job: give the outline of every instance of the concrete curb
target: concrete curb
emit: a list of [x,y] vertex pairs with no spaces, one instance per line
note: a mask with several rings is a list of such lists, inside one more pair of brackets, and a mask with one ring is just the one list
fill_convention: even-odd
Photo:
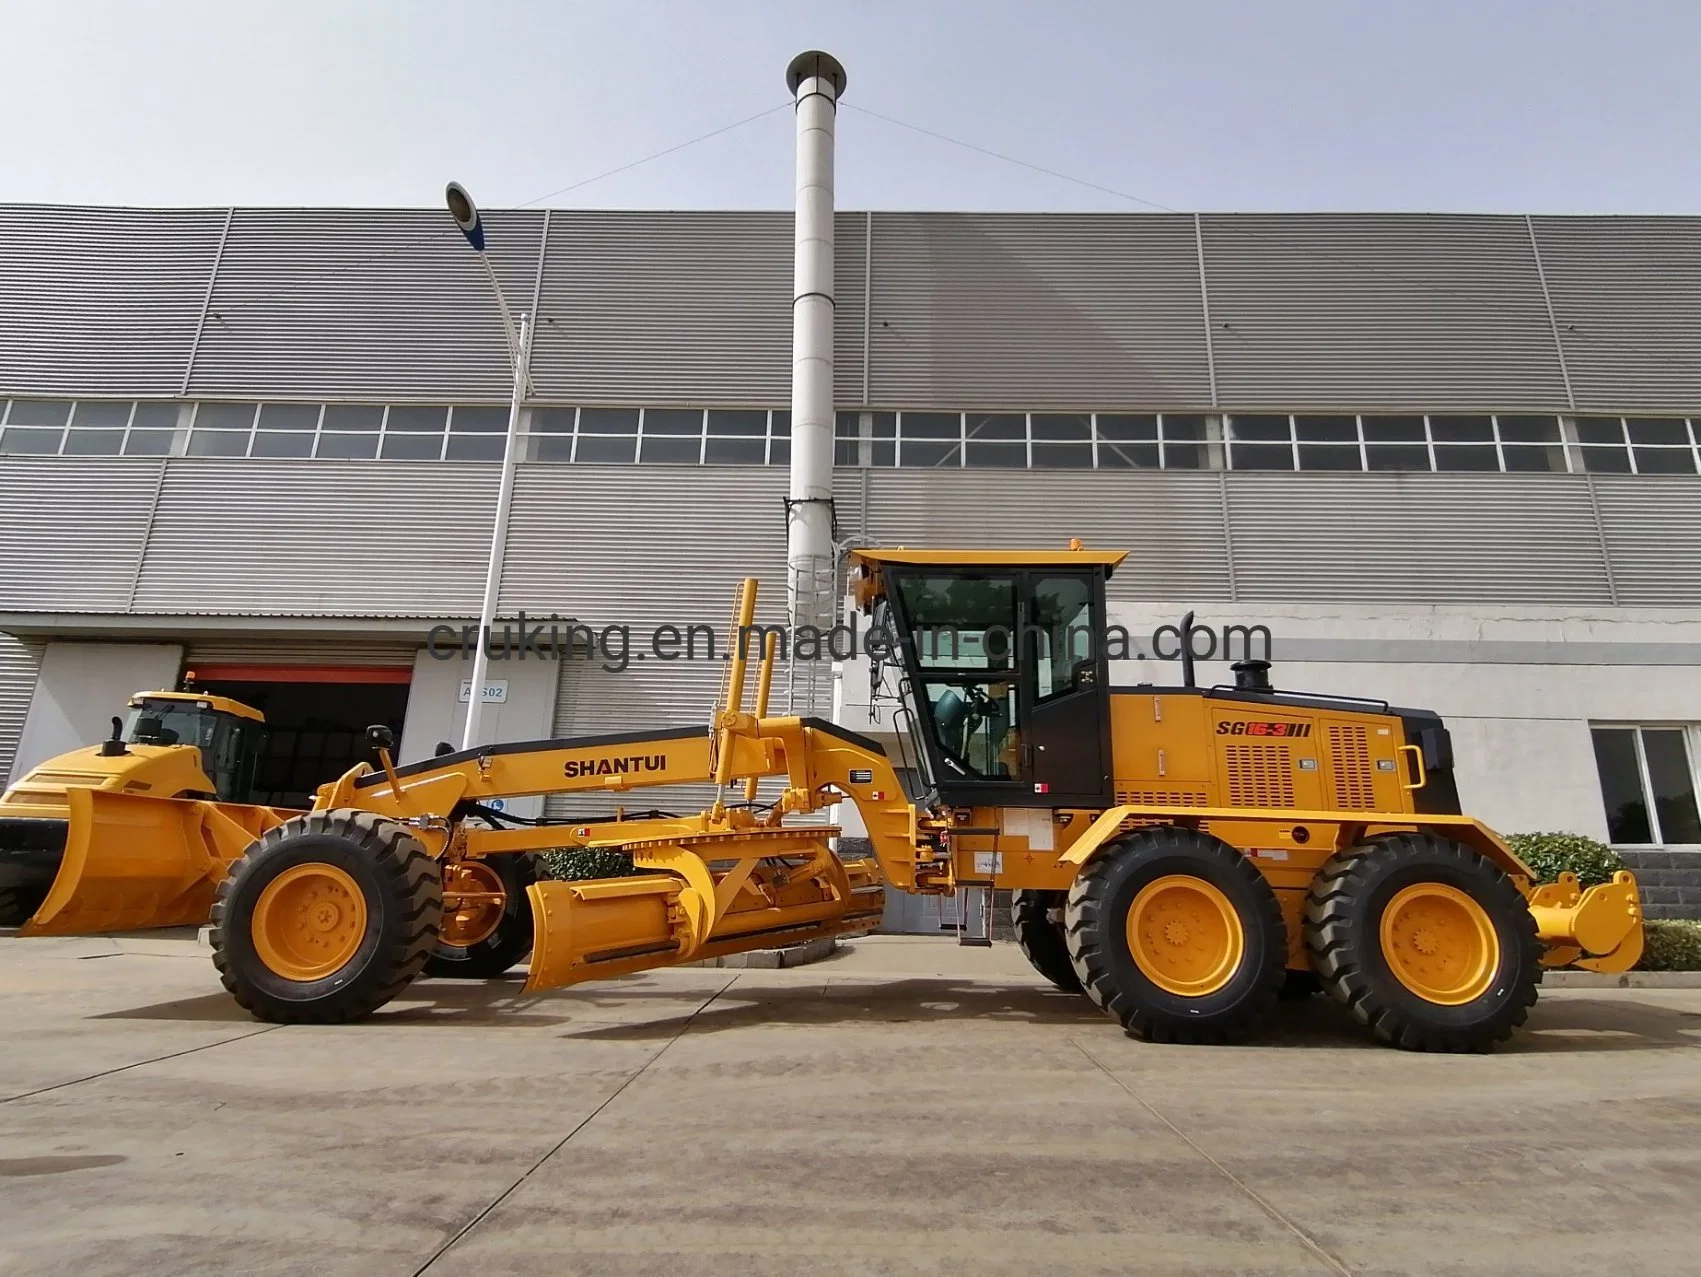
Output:
[[1617,974],[1610,974],[1576,970],[1557,970],[1544,973],[1543,988],[1579,988],[1602,989],[1644,988],[1655,989],[1684,989],[1701,988],[1701,971],[1667,972],[1653,972],[1635,971]]

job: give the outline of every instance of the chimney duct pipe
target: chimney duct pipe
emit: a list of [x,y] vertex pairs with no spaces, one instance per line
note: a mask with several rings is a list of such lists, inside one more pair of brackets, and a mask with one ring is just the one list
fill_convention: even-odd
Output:
[[787,67],[786,80],[795,100],[796,166],[790,471],[786,505],[789,622],[794,631],[800,624],[830,628],[834,614],[832,519],[832,478],[834,439],[834,153],[836,106],[847,82],[844,68],[829,54],[813,50],[796,56]]

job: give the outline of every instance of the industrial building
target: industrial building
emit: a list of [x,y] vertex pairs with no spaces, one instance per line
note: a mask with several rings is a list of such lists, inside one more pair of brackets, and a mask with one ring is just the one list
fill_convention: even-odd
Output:
[[[1191,610],[1215,647],[1228,625],[1268,627],[1278,686],[1432,707],[1450,722],[1464,807],[1507,832],[1562,828],[1618,843],[1640,871],[1652,916],[1701,912],[1701,463],[1701,219],[1492,215],[839,213],[833,219],[833,524],[839,544],[1121,547],[1131,554],[1111,582],[1116,618],[1134,639],[1121,683],[1178,681],[1173,650],[1150,636]],[[231,208],[155,210],[7,205],[0,220],[0,778],[103,735],[130,691],[195,681],[257,704],[273,724],[263,786],[282,803],[361,757],[360,729],[389,721],[410,760],[458,735],[471,663],[426,651],[433,626],[457,633],[478,616],[512,377],[503,330],[480,266],[442,211]],[[705,721],[722,675],[718,661],[657,659],[656,626],[724,625],[737,580],[763,577],[769,617],[784,615],[792,362],[793,214],[552,211],[486,213],[490,255],[507,295],[537,318],[499,616],[630,632],[630,657],[516,654],[491,661],[483,734],[509,740]],[[888,707],[870,706],[867,664],[850,660],[810,693],[845,724],[898,746]]]

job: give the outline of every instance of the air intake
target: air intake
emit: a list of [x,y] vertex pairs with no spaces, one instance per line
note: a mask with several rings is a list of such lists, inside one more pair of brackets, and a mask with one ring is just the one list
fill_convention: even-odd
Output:
[[1274,689],[1269,677],[1271,662],[1259,659],[1249,659],[1234,663],[1231,667],[1235,680],[1235,689],[1243,691],[1271,693]]

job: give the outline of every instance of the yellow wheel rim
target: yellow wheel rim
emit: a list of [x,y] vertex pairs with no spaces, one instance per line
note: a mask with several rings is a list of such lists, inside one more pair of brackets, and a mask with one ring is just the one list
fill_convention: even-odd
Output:
[[1169,993],[1191,997],[1203,997],[1224,988],[1240,966],[1245,950],[1244,930],[1234,906],[1222,891],[1203,879],[1187,875],[1169,875],[1150,882],[1137,893],[1127,915],[1126,928],[1130,952],[1137,967],[1154,984]]
[[444,911],[439,937],[441,944],[465,949],[484,940],[495,931],[502,920],[507,903],[506,887],[497,871],[486,862],[464,861],[451,867],[444,883]]
[[324,978],[347,964],[359,950],[367,928],[368,911],[363,892],[350,874],[335,866],[322,863],[306,863],[289,868],[272,880],[262,892],[252,914],[251,935],[257,955],[270,971],[291,981],[306,982]]
[[1381,952],[1394,976],[1411,992],[1431,1003],[1449,1006],[1464,1005],[1483,995],[1492,983],[1500,963],[1500,944],[1490,916],[1477,901],[1463,891],[1442,883],[1428,882],[1411,885],[1395,895],[1383,912],[1380,927]]

